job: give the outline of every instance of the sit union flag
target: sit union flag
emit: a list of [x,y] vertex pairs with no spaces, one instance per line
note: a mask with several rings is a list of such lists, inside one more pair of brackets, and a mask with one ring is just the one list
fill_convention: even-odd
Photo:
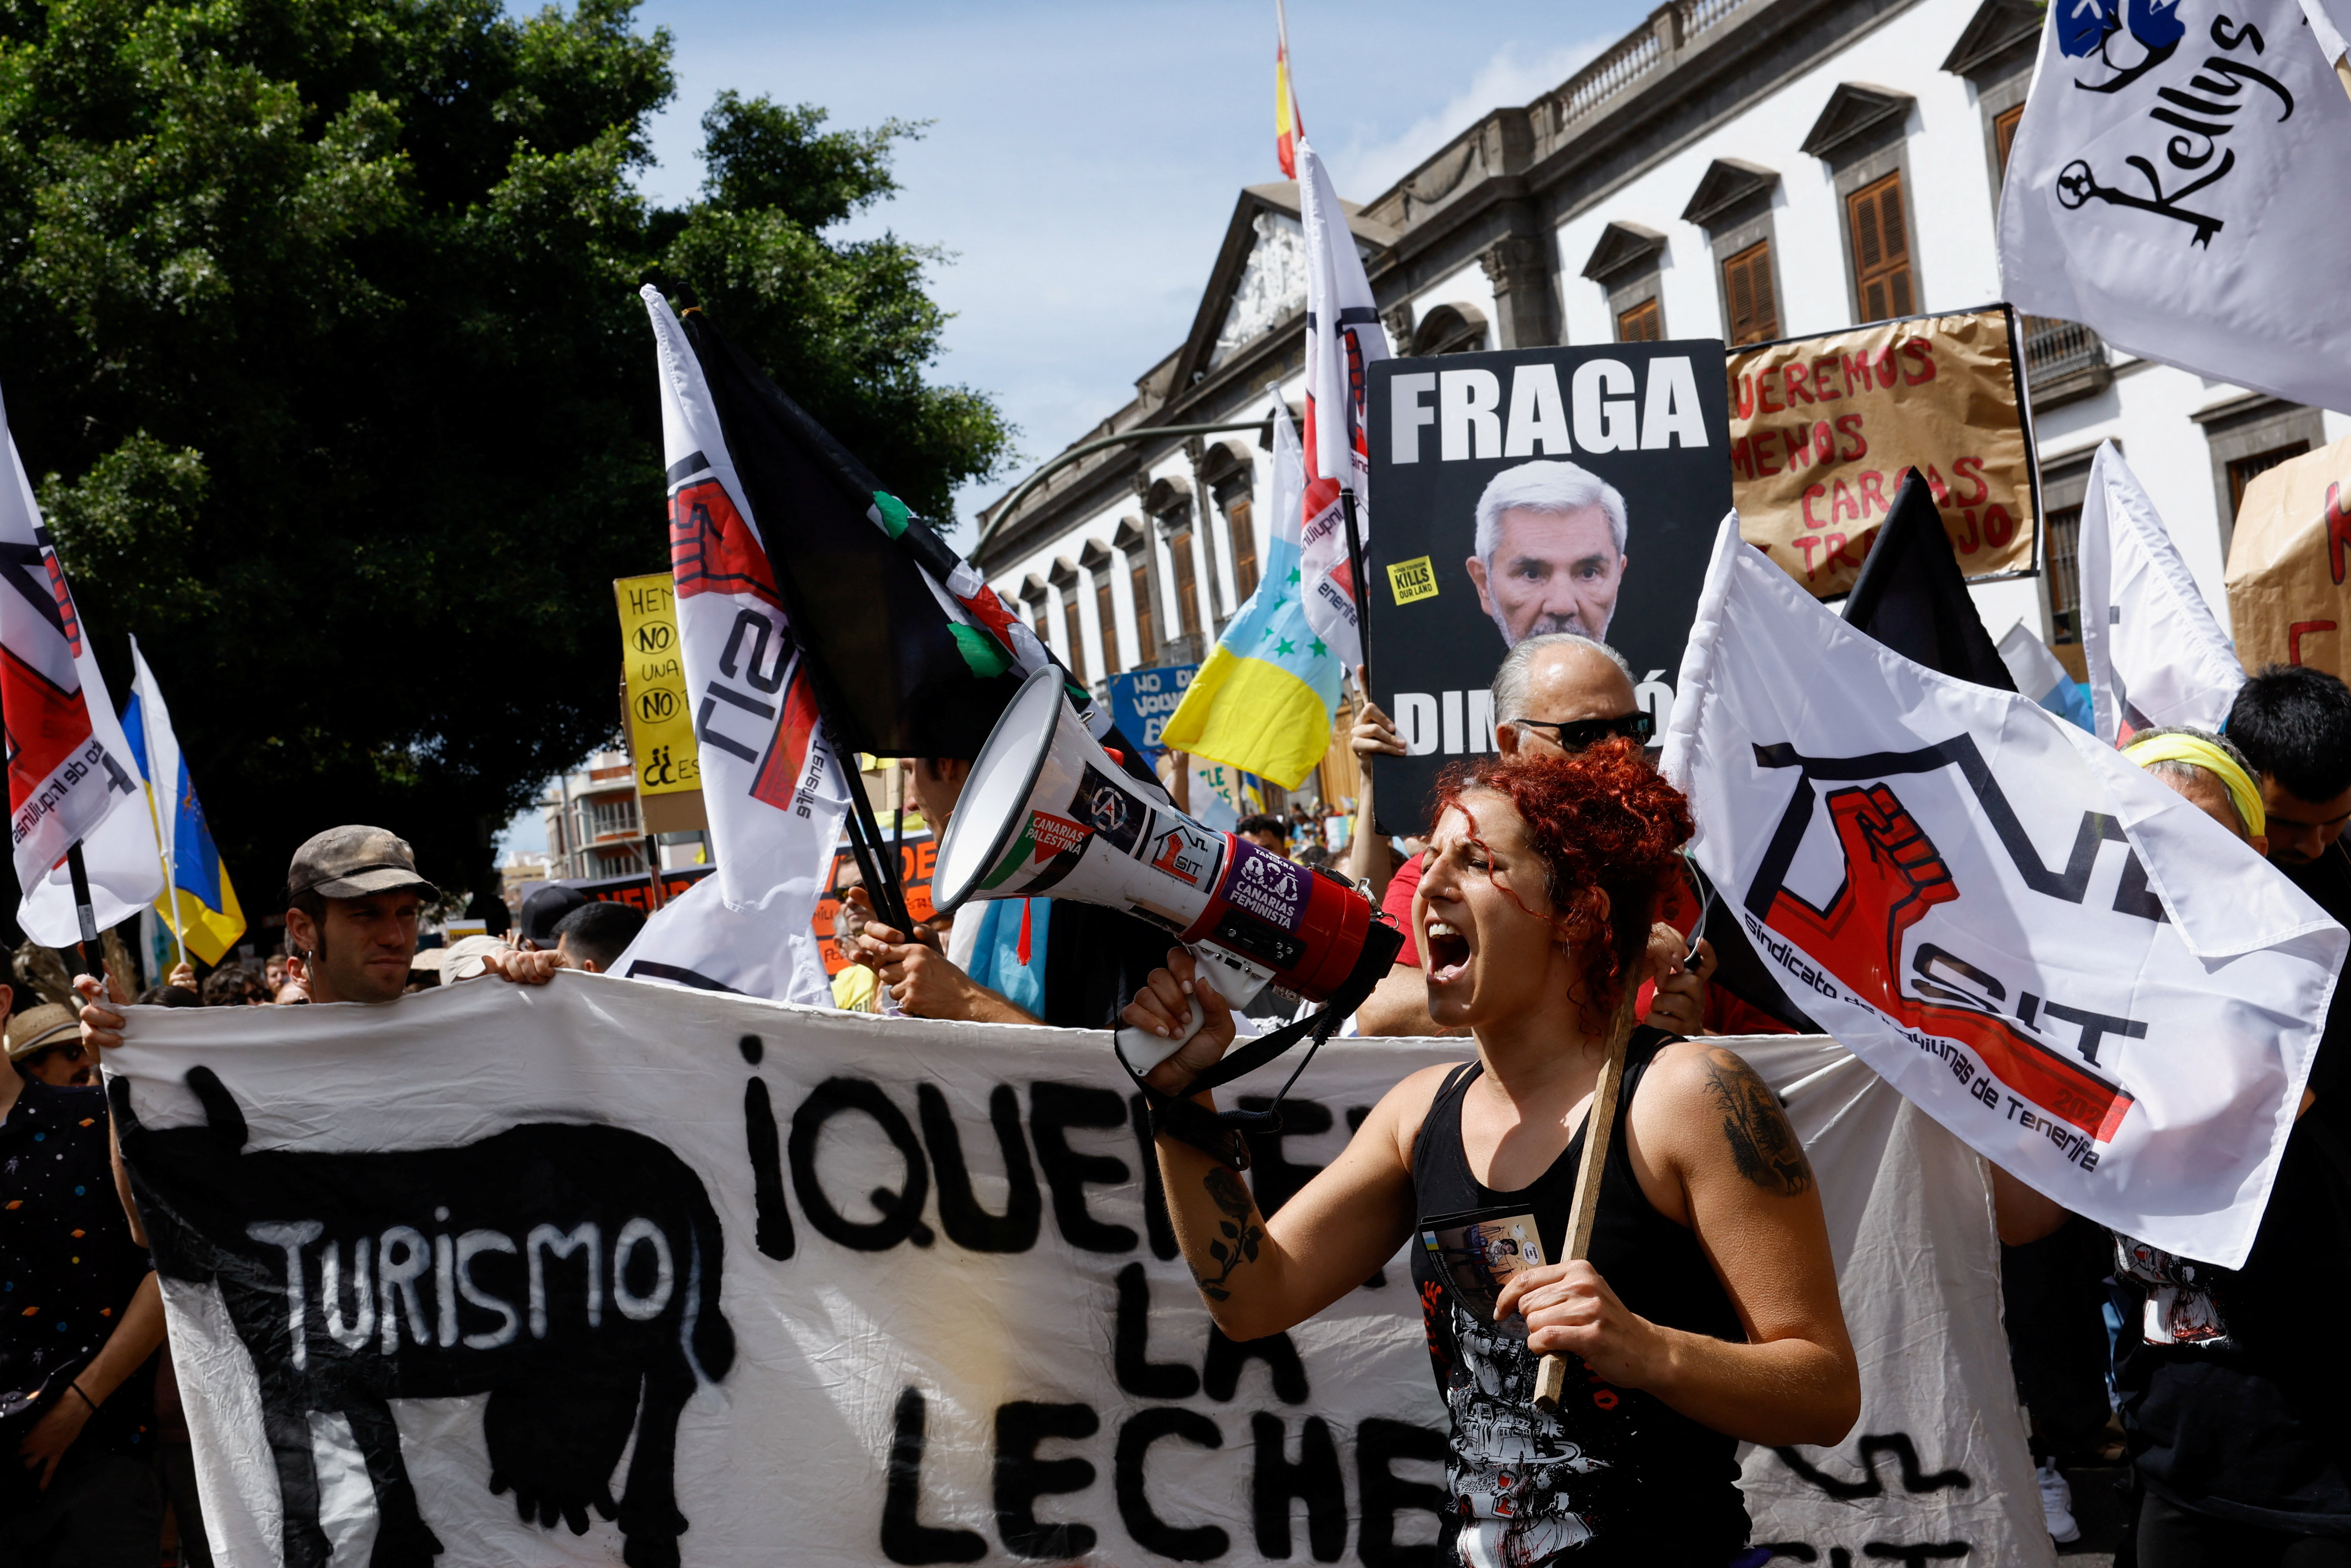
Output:
[[1841,621],[1739,538],[1735,514],[1720,532],[1684,663],[1662,767],[1689,794],[1698,829],[1691,851],[1720,892],[1709,919],[1737,920],[1789,997],[1907,1097],[1980,1153],[2069,1209],[2172,1252],[2231,1268],[2242,1265],[2265,1206],[2351,936],[2241,840],[2101,742],[2025,697],[1955,679],[1901,657]]
[[666,301],[650,287],[643,292],[656,339],[671,520],[670,539],[681,653],[700,753],[705,809],[717,853],[720,898],[730,909],[765,911],[782,927],[804,932],[812,915],[848,802],[844,777],[823,730],[802,654],[698,361]]

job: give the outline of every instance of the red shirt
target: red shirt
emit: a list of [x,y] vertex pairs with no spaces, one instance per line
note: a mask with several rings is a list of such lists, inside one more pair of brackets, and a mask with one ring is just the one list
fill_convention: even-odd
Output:
[[[1709,1032],[1730,1035],[1796,1033],[1790,1027],[1719,986],[1708,986],[1704,1023]],[[1413,856],[1391,877],[1381,908],[1404,932],[1404,942],[1395,962],[1416,968],[1422,966],[1412,920],[1412,903],[1422,875],[1422,856]],[[1702,904],[1686,877],[1679,877],[1657,917],[1669,923],[1687,939],[1697,924]],[[1653,1002],[1654,982],[1645,981],[1636,998],[1636,1017],[1646,1018]]]

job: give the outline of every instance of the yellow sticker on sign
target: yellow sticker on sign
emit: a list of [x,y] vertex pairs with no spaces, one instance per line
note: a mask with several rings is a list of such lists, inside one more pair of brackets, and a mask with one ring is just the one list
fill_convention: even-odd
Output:
[[1425,556],[1392,564],[1386,570],[1390,579],[1395,603],[1399,606],[1437,596],[1439,591],[1434,573],[1431,557]]
[[673,580],[668,572],[614,580],[622,628],[630,734],[640,795],[656,795],[700,789],[698,757],[680,654]]

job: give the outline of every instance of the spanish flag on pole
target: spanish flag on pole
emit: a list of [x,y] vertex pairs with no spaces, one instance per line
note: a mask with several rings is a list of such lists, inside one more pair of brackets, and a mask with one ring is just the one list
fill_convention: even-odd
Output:
[[1277,0],[1277,19],[1278,28],[1276,85],[1277,98],[1276,111],[1278,160],[1285,177],[1296,180],[1295,146],[1303,131],[1291,83],[1287,46],[1286,17],[1281,0]]
[[1326,753],[1340,691],[1341,657],[1309,624],[1301,597],[1300,546],[1304,467],[1300,444],[1284,407],[1276,408],[1271,538],[1265,574],[1249,602],[1237,612],[1162,732],[1164,746],[1268,778],[1286,789],[1299,786]]

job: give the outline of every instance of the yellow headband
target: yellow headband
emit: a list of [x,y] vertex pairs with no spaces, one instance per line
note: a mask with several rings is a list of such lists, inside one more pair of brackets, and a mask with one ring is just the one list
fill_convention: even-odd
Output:
[[2220,747],[2201,737],[2174,734],[2155,737],[2126,747],[2122,755],[2143,768],[2157,762],[2170,761],[2189,764],[2212,773],[2223,783],[2248,832],[2255,837],[2265,834],[2265,814],[2260,792],[2245,770]]

